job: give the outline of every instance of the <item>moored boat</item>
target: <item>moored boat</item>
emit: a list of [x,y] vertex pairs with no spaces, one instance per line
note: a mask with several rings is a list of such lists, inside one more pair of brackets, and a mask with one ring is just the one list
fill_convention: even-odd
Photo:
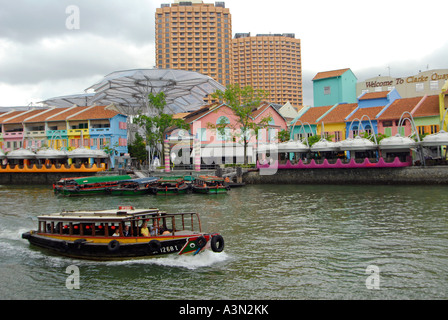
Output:
[[216,176],[198,176],[194,181],[192,188],[193,192],[197,193],[208,194],[223,194],[227,193],[230,187],[225,185],[224,179]]
[[53,187],[55,194],[60,194],[66,196],[83,196],[90,195],[107,194],[110,188],[117,187],[119,182],[125,180],[132,180],[131,176],[127,175],[122,175],[118,176],[102,176],[98,177],[96,176],[88,177],[68,178],[64,178],[58,181]]
[[183,177],[179,177],[164,177],[160,179],[154,187],[152,187],[152,192],[156,195],[174,195],[185,194],[190,191],[190,187],[185,181]]
[[141,178],[120,181],[116,187],[109,188],[108,191],[110,195],[120,196],[129,195],[143,195],[152,193],[152,189],[159,179],[160,178],[154,177],[149,177],[145,178]]
[[207,249],[217,252],[222,252],[224,248],[224,239],[219,233],[202,233],[200,219],[198,213],[179,213],[169,214],[156,209],[135,209],[131,207],[121,207],[117,210],[87,211],[67,211],[39,216],[37,229],[22,234],[22,238],[27,240],[33,245],[50,250],[59,254],[76,258],[99,260],[107,260],[154,256],[175,253],[180,255],[187,254],[197,254]]

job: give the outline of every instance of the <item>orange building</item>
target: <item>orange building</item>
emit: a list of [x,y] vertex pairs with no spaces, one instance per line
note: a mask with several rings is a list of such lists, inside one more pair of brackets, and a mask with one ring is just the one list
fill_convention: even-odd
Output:
[[232,83],[238,83],[243,87],[249,85],[256,89],[261,89],[270,93],[270,96],[266,99],[270,102],[283,105],[289,101],[295,107],[297,108],[303,105],[302,84],[301,51],[301,43],[300,39],[296,39],[294,34],[278,34],[250,36],[250,33],[238,33],[232,41]]
[[198,72],[211,77],[215,80],[224,85],[230,84],[231,76],[230,68],[232,32],[232,26],[231,15],[224,2],[217,2],[213,4],[207,4],[200,0],[180,1],[176,0],[173,4],[162,4],[161,8],[157,8],[155,16],[156,44],[156,67],[162,69],[178,69]]

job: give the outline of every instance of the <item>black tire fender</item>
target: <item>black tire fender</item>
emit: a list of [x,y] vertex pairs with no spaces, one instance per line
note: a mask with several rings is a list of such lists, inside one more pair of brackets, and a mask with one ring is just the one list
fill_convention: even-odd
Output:
[[206,241],[205,237],[201,236],[197,238],[196,241],[198,247],[201,248],[203,248],[207,243],[207,239]]
[[148,244],[150,252],[155,252],[159,250],[160,250],[161,246],[161,245],[160,241],[156,240],[151,240]]
[[212,251],[215,252],[219,253],[223,251],[224,247],[224,240],[222,236],[220,235],[216,235],[214,236],[213,236],[210,243]]
[[78,239],[74,241],[75,246],[77,249],[81,249],[82,247],[87,241],[86,239]]
[[113,240],[109,242],[108,246],[108,250],[111,252],[115,252],[119,250],[120,245],[119,241],[115,240]]

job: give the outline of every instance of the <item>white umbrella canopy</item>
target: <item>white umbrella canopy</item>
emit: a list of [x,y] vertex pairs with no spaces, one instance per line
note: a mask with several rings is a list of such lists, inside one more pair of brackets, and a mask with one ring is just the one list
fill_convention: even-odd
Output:
[[10,159],[34,159],[36,158],[36,154],[33,152],[29,150],[21,148],[22,149],[18,149],[11,151],[7,154],[7,158]]
[[334,151],[338,151],[339,149],[339,143],[325,140],[327,139],[322,139],[311,146],[311,151],[316,152]]
[[278,151],[281,152],[291,152],[304,153],[309,151],[311,149],[310,148],[300,141],[295,141],[292,140],[278,144]]
[[81,147],[68,152],[68,157],[73,159],[80,158],[106,158],[108,157],[107,153],[102,150],[97,150],[89,149]]
[[427,147],[434,146],[441,146],[448,145],[448,133],[443,130],[440,131],[440,132],[426,136],[421,143],[422,145]]
[[403,137],[399,134],[396,135],[391,137],[389,137],[384,139],[380,141],[379,147],[380,149],[389,150],[396,150],[407,149],[418,146],[418,144],[412,139],[408,137]]
[[160,69],[135,69],[114,72],[106,76],[99,82],[86,89],[95,91],[95,95],[91,102],[98,104],[114,104],[122,108],[124,113],[130,115],[134,115],[140,112],[149,112],[148,95],[151,93],[156,94],[160,92],[165,92],[167,105],[164,112],[173,114],[183,112],[193,111],[201,107],[204,103],[203,98],[219,89],[224,91],[224,87],[210,77],[196,72],[182,70]]
[[67,152],[61,150],[57,150],[48,148],[49,149],[43,149],[36,152],[36,158],[39,159],[63,159],[68,157],[68,156]]
[[350,138],[339,142],[339,146],[341,150],[373,150],[378,148],[378,147],[375,143],[368,139],[360,137],[361,136],[357,136],[353,139]]

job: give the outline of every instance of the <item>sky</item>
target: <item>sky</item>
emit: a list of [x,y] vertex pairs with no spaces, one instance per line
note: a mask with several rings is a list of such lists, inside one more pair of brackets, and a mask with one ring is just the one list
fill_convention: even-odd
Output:
[[[0,106],[28,106],[49,98],[80,93],[113,71],[141,68],[153,68],[155,64],[155,10],[163,3],[173,3],[171,0],[0,0]],[[380,0],[370,1],[348,0],[319,0],[313,1],[291,0],[226,0],[225,4],[232,16],[232,34],[249,32],[253,35],[261,33],[295,33],[296,38],[301,39],[302,53],[302,68],[304,105],[313,105],[312,78],[319,72],[347,68],[351,68],[360,82],[379,75],[397,77],[415,75],[420,71],[448,68],[448,45],[445,4],[445,0]]]

